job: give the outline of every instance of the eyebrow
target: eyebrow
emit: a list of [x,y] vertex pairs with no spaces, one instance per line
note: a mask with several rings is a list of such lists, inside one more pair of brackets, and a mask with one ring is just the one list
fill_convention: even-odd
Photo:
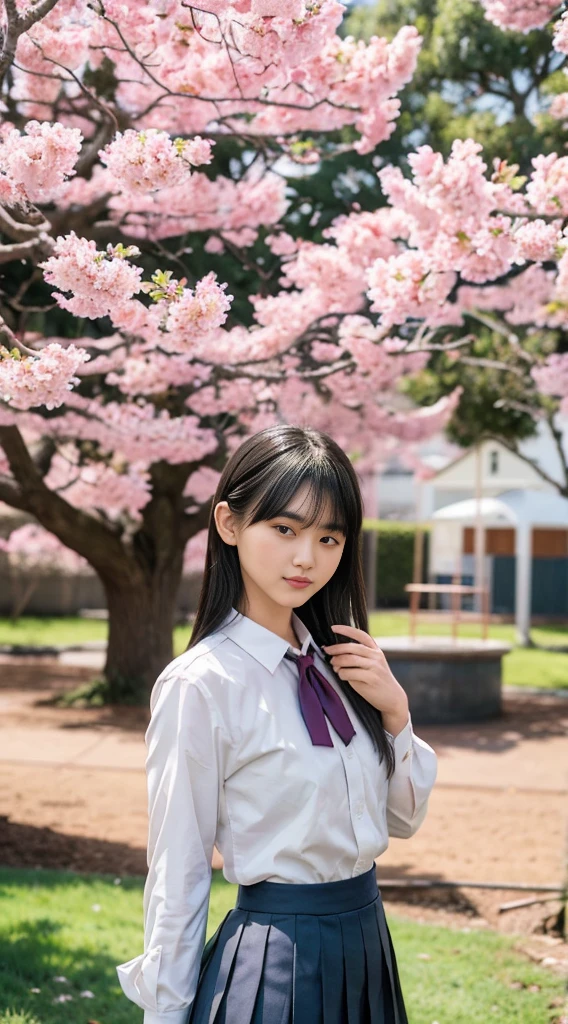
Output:
[[[300,523],[305,523],[306,519],[296,512],[289,510],[280,513],[280,516],[276,516],[273,518],[289,518]],[[334,532],[339,532],[344,534],[345,530],[343,524],[336,522],[327,522],[329,523],[321,524],[320,529],[328,530]]]

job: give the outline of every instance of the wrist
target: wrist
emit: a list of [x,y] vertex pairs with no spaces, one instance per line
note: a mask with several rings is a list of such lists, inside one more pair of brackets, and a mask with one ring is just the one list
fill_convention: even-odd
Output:
[[403,694],[400,699],[393,707],[386,710],[381,709],[381,716],[384,729],[394,737],[398,735],[407,724],[409,719],[409,708],[408,699],[406,694],[403,690]]

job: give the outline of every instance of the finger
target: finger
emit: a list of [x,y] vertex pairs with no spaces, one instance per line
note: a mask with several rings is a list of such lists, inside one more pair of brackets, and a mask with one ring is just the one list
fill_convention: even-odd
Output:
[[337,674],[345,681],[351,683],[355,682],[369,686],[373,686],[373,679],[368,677],[368,675],[364,675],[364,669],[359,669],[350,671],[349,669],[340,669]]
[[347,636],[351,636],[365,646],[376,647],[375,641],[373,639],[368,633],[361,629],[348,625],[332,625],[331,628],[335,631],[343,634]]
[[368,645],[364,645],[358,642],[352,642],[339,643],[325,646],[321,649],[334,654],[354,652],[352,653],[362,654],[364,651],[364,656],[366,657],[373,651],[379,650],[376,644],[373,644],[372,648]]
[[364,654],[354,653],[348,654],[337,654],[332,657],[331,662],[333,667],[337,666],[342,668],[357,667],[361,667],[368,669],[370,665],[368,656]]

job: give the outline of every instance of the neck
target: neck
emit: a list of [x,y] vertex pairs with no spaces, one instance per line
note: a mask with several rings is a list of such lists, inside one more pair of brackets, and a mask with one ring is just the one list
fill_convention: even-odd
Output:
[[273,601],[263,593],[256,593],[246,589],[241,599],[236,606],[238,611],[282,638],[297,648],[301,646],[295,634],[292,619],[293,610],[282,606]]

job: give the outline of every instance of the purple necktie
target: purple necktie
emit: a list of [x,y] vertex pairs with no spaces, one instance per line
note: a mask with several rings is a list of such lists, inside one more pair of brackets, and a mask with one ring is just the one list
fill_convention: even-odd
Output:
[[298,663],[299,673],[299,684],[298,689],[301,712],[311,737],[312,744],[333,747],[333,742],[325,718],[327,716],[345,744],[348,745],[356,731],[352,724],[342,701],[331,684],[315,665],[311,645],[306,655],[297,655],[288,650],[284,656]]

